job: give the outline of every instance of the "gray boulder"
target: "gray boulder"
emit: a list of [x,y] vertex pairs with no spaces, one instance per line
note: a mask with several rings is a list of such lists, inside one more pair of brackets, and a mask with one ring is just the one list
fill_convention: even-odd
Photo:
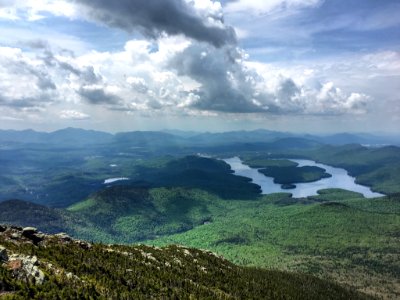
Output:
[[25,236],[29,236],[34,234],[38,232],[37,228],[33,227],[26,227],[22,229],[22,234]]
[[20,232],[13,232],[12,234],[11,232],[10,238],[15,240],[19,240],[22,236]]
[[8,257],[7,250],[6,248],[0,245],[0,262],[4,262],[8,261]]
[[72,239],[68,234],[64,233],[59,233],[54,235],[56,236],[56,237],[64,241],[72,241]]
[[35,284],[41,284],[45,281],[45,276],[43,272],[38,267],[39,263],[36,256],[28,256],[12,254],[9,258],[8,264],[8,268],[12,270],[14,276],[19,279],[31,282]]
[[24,229],[23,227],[22,234],[23,236],[29,239],[35,244],[37,245],[39,243],[44,239],[41,237],[41,233],[38,232],[37,228],[33,227],[25,227]]

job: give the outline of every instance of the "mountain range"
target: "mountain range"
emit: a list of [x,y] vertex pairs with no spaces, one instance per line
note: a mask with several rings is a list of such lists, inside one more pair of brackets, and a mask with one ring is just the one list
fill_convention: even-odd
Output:
[[0,143],[4,144],[11,143],[38,144],[45,144],[57,146],[66,146],[98,144],[121,144],[128,143],[142,147],[149,145],[155,146],[160,145],[164,147],[180,145],[198,146],[223,145],[237,143],[267,143],[286,138],[299,138],[308,140],[323,144],[341,145],[354,143],[374,146],[387,144],[400,145],[400,135],[376,135],[361,133],[341,133],[330,135],[321,135],[299,134],[266,130],[262,129],[250,131],[236,131],[216,133],[204,132],[206,133],[175,130],[155,131],[141,131],[123,132],[112,134],[100,131],[88,130],[73,128],[66,128],[52,132],[40,132],[32,130],[25,130],[21,131],[11,130],[0,130]]

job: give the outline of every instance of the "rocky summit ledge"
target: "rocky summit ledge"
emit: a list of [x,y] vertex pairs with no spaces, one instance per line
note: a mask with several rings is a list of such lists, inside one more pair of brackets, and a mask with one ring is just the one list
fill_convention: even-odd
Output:
[[[72,238],[65,233],[61,233],[53,235],[46,234],[37,230],[35,227],[22,227],[16,226],[0,225],[0,241],[6,244],[8,243],[19,247],[22,245],[30,245],[46,247],[48,243],[69,244],[75,244],[84,249],[88,249],[92,247],[90,243]],[[17,252],[19,251],[14,249],[12,250],[7,248],[6,246],[0,245],[0,265],[11,271],[13,277],[25,283],[40,285],[44,282],[45,278],[44,272],[41,270],[48,269],[49,266],[38,260],[37,256],[33,255],[29,256]]]
[[76,244],[80,246],[85,249],[89,249],[92,245],[90,243],[80,240],[71,238],[70,236],[65,233],[60,233],[52,235],[44,233],[39,231],[34,227],[24,227],[16,226],[0,225],[0,235],[4,241],[7,241],[16,244],[21,244],[19,243],[28,244],[32,244],[38,246],[45,246],[49,242],[54,242],[58,240],[59,243],[67,244],[72,243]]
[[42,284],[44,280],[44,273],[38,268],[39,264],[38,260],[36,256],[27,256],[19,254],[11,253],[4,247],[0,245],[0,261],[8,270],[12,271],[12,277],[16,278],[26,283],[29,282],[35,284]]

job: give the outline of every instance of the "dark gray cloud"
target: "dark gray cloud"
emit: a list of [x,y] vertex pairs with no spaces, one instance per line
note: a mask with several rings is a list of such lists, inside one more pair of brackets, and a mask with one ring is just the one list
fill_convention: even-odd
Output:
[[[35,46],[39,49],[44,49],[38,57],[40,59],[44,62],[47,67],[54,68],[58,68],[69,73],[71,73],[80,78],[81,85],[91,85],[101,83],[103,80],[103,78],[95,73],[93,66],[87,66],[79,68],[74,66],[68,62],[59,60],[54,54],[50,47],[48,45],[46,41],[37,40],[35,41],[30,41],[31,48]],[[51,87],[50,85],[46,85],[43,80],[42,86],[46,86]],[[67,53],[73,57],[74,53]],[[53,85],[53,89],[56,89],[55,85]],[[66,52],[63,49],[62,52]]]
[[57,87],[53,79],[53,74],[45,63],[41,63],[26,56],[21,51],[10,48],[4,52],[0,57],[0,106],[11,108],[15,110],[33,111],[36,109],[40,109],[48,105],[57,101],[58,94]]
[[49,47],[49,45],[47,41],[42,39],[35,39],[31,40],[22,42],[22,44],[27,46],[33,49],[48,49]]
[[278,115],[291,114],[311,114],[315,115],[330,114],[365,113],[368,96],[358,93],[345,93],[334,86],[332,82],[321,84],[320,82],[313,87],[297,84],[293,79],[277,75],[276,78],[271,78],[272,82],[267,85],[267,79],[245,64],[245,55],[237,48],[230,46],[219,48],[214,48],[204,44],[193,44],[178,54],[169,61],[169,66],[177,71],[177,75],[190,77],[201,85],[186,95],[186,106],[200,110],[233,113],[265,113]]
[[46,76],[47,77],[40,77],[38,80],[37,85],[39,89],[44,90],[56,90],[57,88],[54,82]]
[[92,88],[81,87],[77,92],[81,96],[89,103],[95,105],[114,105],[118,104],[121,100],[118,96],[107,93],[104,89],[100,87]]
[[[46,41],[39,40],[35,40],[24,43],[28,46],[39,51],[35,52],[36,56],[36,62],[34,63],[22,53],[16,51],[11,55],[0,56],[0,106],[12,108],[16,110],[21,110],[41,108],[61,100],[60,95],[60,91],[53,79],[62,78],[63,82],[68,83],[72,80],[69,75],[72,74],[77,77],[77,81],[80,87],[73,90],[90,104],[105,104],[116,105],[120,100],[117,96],[110,95],[103,90],[103,76],[96,74],[93,66],[78,67],[67,59],[59,59],[49,46]],[[15,82],[13,85],[6,83],[11,80]],[[20,83],[21,88],[17,88]]]
[[284,112],[298,112],[300,113],[306,109],[304,101],[301,96],[301,91],[300,89],[291,78],[284,78],[280,83],[275,93],[276,102],[280,103],[281,108],[277,111]]
[[70,73],[71,73],[80,78],[80,83],[83,85],[91,85],[101,83],[103,80],[102,76],[95,73],[93,66],[87,66],[80,69],[76,67],[69,63],[57,60],[55,60],[55,61],[59,67],[61,69]]
[[[224,25],[222,15],[211,13],[205,16],[200,15],[192,5],[183,0],[120,0],[116,1],[102,0],[75,0],[75,2],[83,5],[88,11],[89,17],[100,22],[112,27],[120,28],[129,32],[137,30],[152,38],[156,38],[165,33],[172,35],[181,34],[199,41],[206,42],[218,47],[228,44],[232,44],[236,43],[236,34],[232,27]],[[209,22],[209,18],[220,23],[221,26]]]
[[266,95],[261,95],[256,93],[256,84],[260,79],[256,73],[246,69],[240,61],[243,55],[236,49],[232,47],[227,47],[219,49],[208,47],[204,45],[192,45],[182,52],[176,55],[170,62],[170,66],[176,70],[180,76],[188,76],[201,84],[201,87],[192,92],[198,97],[191,105],[194,109],[238,113],[266,112],[269,108],[263,106],[262,102]]
[[103,81],[103,78],[95,73],[93,66],[88,66],[81,70],[80,69],[80,73],[77,75],[80,76],[81,82],[85,84],[94,84],[99,83]]
[[56,90],[57,88],[55,84],[52,80],[50,75],[49,75],[47,70],[45,68],[35,67],[31,65],[30,65],[23,61],[18,61],[20,62],[16,62],[14,66],[18,71],[21,74],[25,73],[26,74],[30,74],[36,77],[36,85],[39,89],[43,91],[48,90]]
[[36,85],[39,89],[43,91],[48,90],[56,90],[57,88],[55,84],[52,80],[50,75],[47,69],[39,66],[34,66],[28,63],[22,59],[18,59],[12,60],[8,60],[0,61],[0,65],[6,68],[9,72],[14,74],[29,75],[33,75],[33,77],[36,81]]
[[10,99],[10,98],[0,94],[0,106],[4,106],[9,107],[16,109],[19,109],[29,107],[33,107],[35,102],[34,99],[30,98]]
[[8,107],[18,111],[19,110],[26,110],[33,111],[38,109],[46,105],[47,104],[54,102],[53,101],[52,97],[50,95],[42,94],[40,98],[34,97],[11,98],[0,94],[0,106]]

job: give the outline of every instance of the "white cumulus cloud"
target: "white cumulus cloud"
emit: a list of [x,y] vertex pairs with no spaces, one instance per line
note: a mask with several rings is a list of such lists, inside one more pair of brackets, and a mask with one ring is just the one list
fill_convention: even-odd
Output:
[[61,119],[72,120],[85,120],[90,119],[90,117],[89,115],[82,112],[77,111],[73,110],[62,110],[59,115],[59,116]]
[[[303,75],[298,77],[275,70],[266,65],[250,61],[244,51],[235,47],[216,48],[209,45],[188,40],[182,37],[163,37],[156,45],[152,42],[144,40],[134,40],[127,42],[123,51],[103,52],[93,51],[78,57],[62,51],[53,51],[48,47],[29,52],[16,48],[2,48],[0,58],[0,105],[17,110],[30,109],[44,109],[49,106],[57,106],[94,105],[106,110],[129,112],[139,111],[180,114],[185,115],[197,111],[240,114],[245,113],[287,114],[358,114],[366,112],[369,97],[357,91],[345,92],[331,82],[316,77],[315,72],[306,69]],[[80,118],[82,115],[72,113],[74,109],[63,109],[62,118]]]
[[285,9],[297,9],[309,7],[314,7],[322,2],[321,0],[270,0],[266,1],[252,0],[238,0],[236,1],[228,2],[224,10],[228,13],[238,13],[236,12],[244,13],[261,14],[268,13],[274,10]]

